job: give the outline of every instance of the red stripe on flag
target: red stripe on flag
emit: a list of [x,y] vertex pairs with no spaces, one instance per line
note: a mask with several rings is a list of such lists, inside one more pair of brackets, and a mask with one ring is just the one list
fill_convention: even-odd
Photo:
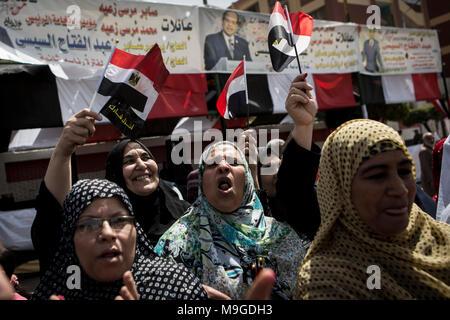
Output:
[[350,73],[345,74],[315,74],[313,75],[315,86],[316,97],[318,102],[318,109],[321,110],[334,109],[334,108],[355,106],[356,102],[354,98],[353,91],[352,78]]
[[115,50],[113,55],[109,63],[124,69],[134,69],[139,71],[154,82],[153,86],[158,91],[159,91],[169,75],[169,73],[164,64],[159,46],[156,43],[146,55],[134,55],[118,49]]
[[292,25],[292,29],[294,34],[298,35],[307,36],[311,36],[313,27],[313,18],[310,16],[300,11],[298,12],[289,14]]
[[447,111],[445,109],[442,105],[439,99],[434,99],[430,101],[433,105],[444,117],[448,117]]
[[272,14],[274,13],[278,13],[282,15],[285,20],[287,21],[287,18],[284,10],[281,5],[279,1],[278,0],[275,4]]
[[433,99],[437,99],[441,98],[441,94],[439,88],[438,81],[436,73],[425,73],[421,74],[412,74],[413,84],[414,84],[415,96],[416,101],[426,100]]

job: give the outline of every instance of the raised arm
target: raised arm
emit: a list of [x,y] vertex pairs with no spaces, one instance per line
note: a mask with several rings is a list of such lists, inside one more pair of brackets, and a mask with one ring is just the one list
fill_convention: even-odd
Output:
[[73,116],[67,121],[60,138],[51,157],[44,179],[46,186],[60,204],[62,204],[67,193],[70,189],[72,184],[71,169],[71,156],[74,151],[75,153],[76,148],[84,144],[95,132],[94,120],[100,120],[103,118],[98,113],[84,109]]
[[[320,149],[312,141],[313,125],[315,116],[317,111],[315,102],[310,92],[313,88],[304,80],[306,75],[299,75],[292,83],[286,101],[286,109],[293,120],[295,125],[291,133],[292,139],[288,141],[283,153],[281,165],[278,172],[276,188],[277,192],[277,200],[280,205],[278,215],[274,217],[279,220],[287,222],[294,230],[302,236],[306,236],[310,241],[313,238],[320,223],[320,213],[314,185],[320,158]],[[300,201],[302,205],[299,208]]]
[[312,138],[314,119],[317,112],[316,104],[310,92],[313,88],[305,81],[306,77],[306,74],[301,74],[294,79],[289,90],[285,105],[287,111],[293,120],[294,122],[294,128],[291,133],[292,137],[298,145],[308,150],[311,150]]

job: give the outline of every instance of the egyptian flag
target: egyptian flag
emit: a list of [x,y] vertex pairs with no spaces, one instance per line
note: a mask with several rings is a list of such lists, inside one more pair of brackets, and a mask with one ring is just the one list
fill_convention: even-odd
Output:
[[217,101],[216,107],[221,115],[226,119],[233,119],[236,113],[240,113],[248,107],[247,85],[246,80],[245,64],[245,60],[241,62],[230,76],[222,91],[222,92]]
[[[268,44],[272,65],[275,71],[280,72],[284,70],[296,57],[294,45],[296,46],[298,55],[308,47],[310,40],[313,27],[313,21],[312,17],[300,11],[296,13],[289,13],[289,18],[286,14],[280,3],[277,1],[270,17],[269,27]],[[292,27],[289,26],[289,19],[292,24]],[[293,43],[291,39],[291,34],[293,34]]]
[[143,127],[149,113],[158,97],[160,91],[169,74],[164,64],[160,49],[156,43],[151,50],[145,55],[134,55],[115,48],[109,63],[106,68],[104,76],[98,90],[99,98],[107,100],[100,112],[106,116],[111,122],[116,127],[127,137],[135,138]]
[[[450,114],[447,108],[443,102],[444,100],[435,99],[431,100],[431,102],[436,109],[445,117],[450,117]],[[447,106],[450,105],[450,99],[448,99],[447,104]]]

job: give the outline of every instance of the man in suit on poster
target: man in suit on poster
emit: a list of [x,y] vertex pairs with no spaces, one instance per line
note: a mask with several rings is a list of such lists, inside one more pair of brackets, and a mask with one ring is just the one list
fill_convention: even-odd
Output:
[[369,32],[369,39],[364,42],[362,56],[363,64],[366,60],[365,66],[365,70],[373,73],[378,72],[382,72],[383,66],[380,52],[380,48],[379,43],[375,38],[375,29],[371,29]]
[[247,41],[243,38],[235,34],[239,27],[239,17],[237,13],[233,11],[225,11],[222,17],[222,22],[223,30],[217,33],[207,35],[205,40],[204,51],[205,69],[210,70],[213,68],[221,57],[226,57],[230,60],[242,60],[245,54],[247,61],[251,61],[251,58]]

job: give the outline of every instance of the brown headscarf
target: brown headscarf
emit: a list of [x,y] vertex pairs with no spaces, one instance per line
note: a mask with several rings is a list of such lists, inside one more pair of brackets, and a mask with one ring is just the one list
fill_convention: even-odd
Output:
[[[360,165],[373,151],[373,147],[385,141],[399,147],[413,163],[412,171],[415,179],[415,169],[413,161],[402,139],[397,132],[388,126],[373,120],[351,120],[342,125],[328,137],[323,147],[318,185],[318,198],[321,214],[321,225],[300,269],[294,293],[295,299],[417,299],[450,298],[450,225],[438,222],[421,210],[417,205],[413,204],[407,229],[394,236],[383,236],[373,231],[363,221],[351,202],[351,188],[354,177]],[[373,274],[369,267],[374,265],[380,268],[380,289],[368,289],[368,279]]]

